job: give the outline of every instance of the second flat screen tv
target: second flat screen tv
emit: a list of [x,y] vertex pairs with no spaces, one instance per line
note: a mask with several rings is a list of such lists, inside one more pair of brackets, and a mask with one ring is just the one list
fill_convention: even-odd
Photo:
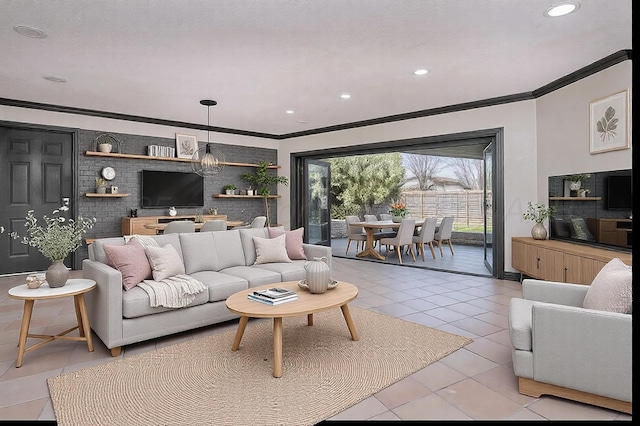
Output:
[[142,208],[166,208],[171,206],[178,207],[204,207],[204,178],[194,173],[166,171],[162,171],[142,170]]

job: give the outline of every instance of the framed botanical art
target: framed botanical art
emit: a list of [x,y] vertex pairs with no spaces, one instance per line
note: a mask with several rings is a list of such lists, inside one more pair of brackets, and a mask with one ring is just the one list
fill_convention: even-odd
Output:
[[198,146],[197,137],[194,135],[189,135],[176,133],[176,152],[178,158],[186,158],[191,159],[194,153],[198,150]]
[[630,147],[629,134],[629,89],[625,90],[591,102],[590,105],[590,154],[594,154],[616,150],[627,149]]

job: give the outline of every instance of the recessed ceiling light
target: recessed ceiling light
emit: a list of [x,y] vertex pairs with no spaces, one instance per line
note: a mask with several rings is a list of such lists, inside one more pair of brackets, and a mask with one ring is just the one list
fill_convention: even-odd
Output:
[[551,7],[544,12],[544,15],[548,17],[557,17],[565,15],[575,11],[579,8],[579,3],[570,1],[571,2],[565,2],[557,4]]
[[42,39],[47,37],[47,35],[44,31],[34,27],[22,25],[17,25],[12,28],[19,34],[26,37]]
[[422,76],[420,75],[425,75],[430,71],[427,69],[417,69],[412,73],[415,75]]
[[44,79],[52,82],[61,83],[67,82],[68,81],[64,78],[55,76],[43,76]]
[[289,114],[293,114],[294,112],[294,110],[287,110],[286,113]]
[[347,99],[351,98],[351,95],[347,93],[344,93],[339,96],[343,99]]

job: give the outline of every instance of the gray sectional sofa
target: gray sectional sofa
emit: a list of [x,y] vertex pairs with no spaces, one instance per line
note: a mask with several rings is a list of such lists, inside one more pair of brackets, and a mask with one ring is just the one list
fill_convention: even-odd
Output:
[[[91,328],[111,352],[112,356],[119,356],[122,346],[230,320],[239,317],[226,309],[225,298],[241,290],[266,284],[305,279],[305,260],[294,260],[290,263],[270,263],[255,265],[256,253],[253,237],[269,238],[268,228],[250,228],[224,231],[185,233],[151,236],[161,246],[172,245],[183,260],[186,274],[204,283],[208,290],[197,294],[194,301],[184,308],[151,307],[149,295],[138,286],[126,291],[123,288],[121,272],[109,265],[104,245],[125,245],[124,237],[98,239],[89,245],[89,258],[83,261],[83,277],[97,281],[97,288],[85,295]],[[303,244],[304,253],[309,261],[317,257],[325,257],[331,269],[331,247]]]

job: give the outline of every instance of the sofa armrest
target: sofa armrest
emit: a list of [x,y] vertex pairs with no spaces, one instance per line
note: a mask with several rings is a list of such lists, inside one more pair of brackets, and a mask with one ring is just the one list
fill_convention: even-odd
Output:
[[120,345],[110,343],[122,339],[122,295],[123,289],[121,273],[116,269],[103,263],[93,260],[85,259],[83,262],[83,277],[94,280],[97,284],[96,289],[90,292],[85,295],[88,313],[90,320],[90,326],[105,344],[109,348],[116,347]]
[[590,287],[586,285],[565,283],[548,281],[531,279],[524,279],[522,285],[523,298],[529,300],[551,303],[570,306],[582,307],[584,299],[589,288]]
[[303,243],[304,252],[308,260],[313,260],[317,257],[327,257],[327,264],[332,271],[332,254],[331,247],[311,244]]
[[632,387],[632,315],[551,304],[533,304],[532,309],[532,320],[533,362],[534,380],[605,396],[624,401],[631,401]]

